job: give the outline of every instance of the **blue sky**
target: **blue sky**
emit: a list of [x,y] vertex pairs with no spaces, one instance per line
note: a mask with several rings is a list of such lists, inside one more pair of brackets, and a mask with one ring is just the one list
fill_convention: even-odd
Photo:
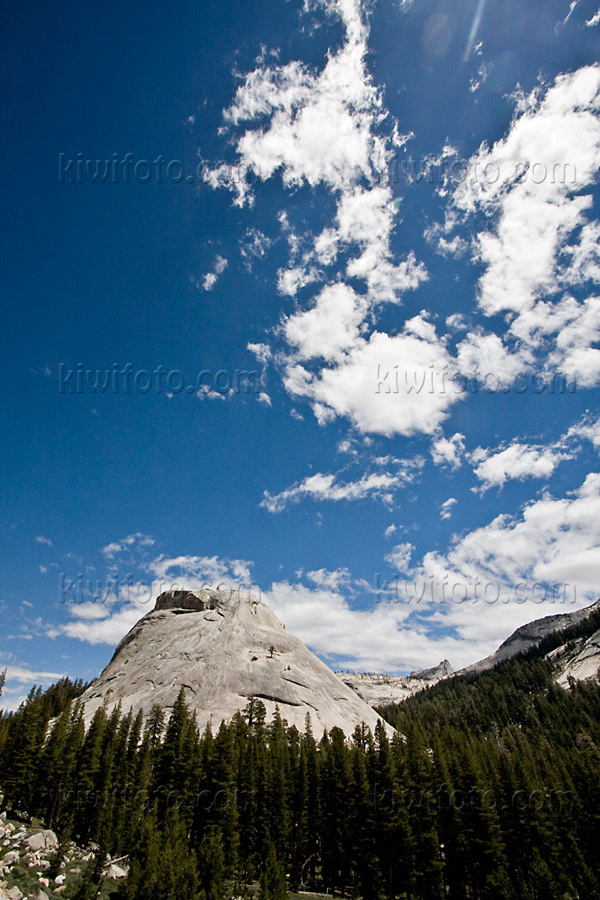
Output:
[[0,584],[0,667],[9,669],[4,704],[17,704],[33,682],[48,684],[61,674],[90,679],[103,668],[121,638],[167,586],[252,585],[287,625],[335,668],[404,673],[448,658],[457,669],[484,656],[525,620],[586,605],[597,597],[600,580],[599,250],[600,77],[598,1],[384,0],[365,5],[356,0],[168,5],[157,0],[139,8],[8,8],[3,37],[5,250],[3,262],[2,580]]

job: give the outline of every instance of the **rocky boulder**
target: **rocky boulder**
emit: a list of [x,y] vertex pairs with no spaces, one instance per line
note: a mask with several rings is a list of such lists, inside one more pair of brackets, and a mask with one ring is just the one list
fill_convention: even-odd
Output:
[[54,849],[58,846],[58,839],[55,833],[50,830],[43,830],[45,831],[38,832],[25,839],[24,844],[31,852]]

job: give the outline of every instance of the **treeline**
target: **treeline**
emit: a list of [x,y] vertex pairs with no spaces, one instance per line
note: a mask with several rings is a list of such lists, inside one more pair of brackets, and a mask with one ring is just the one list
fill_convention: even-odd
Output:
[[[99,709],[86,732],[79,697],[83,686],[64,680],[46,692],[34,691],[18,712],[0,718],[0,785],[11,808],[41,817],[49,827],[82,844],[97,843],[99,857],[130,855],[130,874],[120,892],[124,900],[212,900],[245,894],[245,885],[260,881],[263,900],[281,900],[289,889],[312,890],[371,900],[400,897],[409,900],[496,900],[600,898],[597,861],[600,842],[600,685],[595,681],[559,688],[553,681],[551,665],[538,650],[479,676],[465,676],[442,683],[384,712],[397,731],[390,740],[381,725],[374,732],[358,727],[349,739],[336,727],[317,740],[309,728],[302,734],[278,715],[266,723],[264,705],[256,698],[227,725],[200,733],[181,692],[168,721],[156,706],[144,725],[141,715]],[[90,897],[98,890],[88,872]]]

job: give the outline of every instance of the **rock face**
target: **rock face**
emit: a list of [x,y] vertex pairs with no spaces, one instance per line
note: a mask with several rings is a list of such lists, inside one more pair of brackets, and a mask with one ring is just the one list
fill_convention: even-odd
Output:
[[447,660],[443,660],[439,665],[433,668],[414,672],[409,676],[401,676],[384,674],[356,673],[337,673],[338,677],[349,687],[357,693],[365,702],[374,707],[382,706],[401,702],[421,690],[453,674],[453,668]]
[[[481,672],[489,670],[504,661],[539,644],[542,639],[555,632],[573,625],[577,624],[585,619],[593,612],[600,608],[600,599],[586,608],[569,613],[549,616],[535,620],[517,629],[508,639],[503,642],[494,654],[466,668],[461,672]],[[592,642],[586,655],[588,670],[590,658],[594,652]],[[584,658],[582,657],[579,670],[583,671]],[[552,653],[559,655],[557,650]],[[584,648],[580,647],[582,654]],[[600,657],[597,664],[600,665]],[[590,677],[586,675],[581,677]]]
[[259,698],[265,704],[268,720],[278,706],[282,717],[301,731],[305,730],[306,714],[310,713],[312,729],[316,735],[337,725],[348,735],[362,722],[373,729],[380,717],[297,638],[287,632],[270,609],[251,595],[227,591],[204,590],[168,592],[158,597],[155,609],[138,622],[119,644],[112,659],[99,678],[83,694],[86,721],[90,720],[105,700],[109,711],[120,701],[124,712],[141,709],[146,716],[154,702],[169,712],[182,686],[191,709],[196,712],[199,728],[211,722],[213,730],[245,707],[250,697]]
[[567,687],[570,679],[583,680],[597,676],[600,672],[600,629],[587,639],[582,639],[574,642],[572,646],[566,645],[555,650],[549,656],[555,660],[558,668],[557,681],[562,687]]

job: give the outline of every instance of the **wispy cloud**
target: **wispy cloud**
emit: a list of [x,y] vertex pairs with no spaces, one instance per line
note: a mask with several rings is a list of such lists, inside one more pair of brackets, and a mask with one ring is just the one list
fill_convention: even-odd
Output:
[[[423,458],[417,457],[411,460],[381,459],[381,471],[374,471],[354,480],[342,480],[339,473],[316,473],[309,476],[276,494],[265,491],[260,506],[272,513],[280,513],[290,505],[304,499],[310,499],[314,501],[356,501],[368,498],[378,500],[388,505],[392,503],[395,493],[400,489],[413,482],[418,476],[424,464]],[[373,464],[377,465],[378,460],[373,460]]]
[[154,545],[155,541],[151,536],[144,534],[140,532],[136,532],[121,539],[115,542],[111,542],[102,549],[102,552],[106,558],[111,559],[124,552],[133,550],[135,548],[148,548]]
[[585,23],[587,27],[594,27],[600,23],[600,7],[597,12]]
[[440,507],[440,518],[444,520],[451,518],[452,514],[453,508],[456,504],[458,502],[456,498],[452,497],[446,500]]

